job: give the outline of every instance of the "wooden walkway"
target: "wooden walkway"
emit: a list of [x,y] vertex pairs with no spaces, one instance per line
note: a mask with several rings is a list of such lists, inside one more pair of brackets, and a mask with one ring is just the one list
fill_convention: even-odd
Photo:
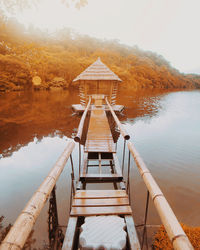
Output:
[[85,152],[116,152],[115,147],[115,146],[108,121],[105,111],[103,109],[95,108],[91,111],[91,113],[88,131],[85,148]]
[[[72,204],[68,226],[65,239],[63,246],[63,249],[71,249],[73,245],[73,241],[79,218],[90,216],[108,216],[113,215],[118,216],[118,215],[123,217],[127,227],[127,233],[129,241],[129,245],[130,249],[140,249],[140,247],[132,215],[132,211],[128,195],[126,190],[120,165],[116,153],[116,146],[114,142],[110,127],[106,113],[106,105],[103,106],[104,96],[96,95],[93,97],[95,102],[94,105],[87,106],[87,110],[90,110],[90,117],[82,161],[80,172],[78,190],[77,188],[73,196]],[[85,186],[89,183],[108,183],[108,182],[112,183],[114,189],[106,190],[87,190]],[[89,169],[93,169],[92,173],[89,173]],[[103,171],[106,166],[107,172]],[[85,117],[86,113],[82,115]],[[80,124],[84,122],[81,121]],[[78,132],[77,134],[82,134]]]

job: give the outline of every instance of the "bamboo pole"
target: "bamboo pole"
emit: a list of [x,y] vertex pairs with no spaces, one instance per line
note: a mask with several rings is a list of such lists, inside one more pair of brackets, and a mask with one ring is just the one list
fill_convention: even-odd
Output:
[[85,109],[85,110],[82,116],[79,124],[78,131],[74,139],[76,142],[80,142],[82,135],[84,124],[86,116],[90,106],[91,101],[91,97],[90,96],[89,101],[86,108]]
[[67,142],[67,145],[64,151],[60,157],[57,161],[54,166],[38,189],[26,205],[7,235],[0,247],[0,250],[15,250],[22,249],[36,221],[36,220],[45,204],[59,177],[62,172],[67,161],[74,148],[75,144],[72,140]]
[[194,249],[191,244],[189,240],[178,221],[176,217],[168,203],[162,192],[152,176],[149,170],[146,166],[139,154],[134,146],[131,142],[128,142],[128,147],[135,161],[141,175],[144,181],[153,201],[157,211],[164,226],[171,242],[172,242],[173,248],[179,250],[189,250]]
[[130,138],[130,137],[119,120],[116,115],[113,109],[107,99],[106,97],[106,102],[114,119],[119,129],[122,136],[123,136],[125,140],[129,140]]

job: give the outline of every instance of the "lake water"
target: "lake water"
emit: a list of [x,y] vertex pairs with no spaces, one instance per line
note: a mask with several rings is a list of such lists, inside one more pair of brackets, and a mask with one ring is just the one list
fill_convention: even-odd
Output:
[[[124,125],[137,149],[153,175],[167,199],[179,221],[192,226],[200,226],[200,220],[199,214],[200,208],[200,110],[200,91],[178,91],[174,92],[149,90],[143,91],[132,91],[120,91],[118,95],[117,104],[123,104],[126,108],[120,119]],[[71,104],[79,103],[78,91],[71,91],[4,93],[0,95],[0,216],[5,215],[4,225],[14,222],[22,209],[48,173],[65,147],[67,139],[72,137],[76,132],[80,118],[72,113]],[[135,222],[140,225],[143,220],[146,190],[136,168],[132,161],[131,180],[131,196]],[[60,225],[66,226],[69,210],[70,176],[70,167],[68,163],[57,184],[57,201]],[[33,238],[37,239],[36,246],[41,246],[44,241],[48,242],[47,235],[48,204],[46,204],[36,224]],[[160,222],[151,203],[148,220],[150,224],[159,224]],[[121,161],[123,142],[121,136],[118,141],[118,154]],[[76,146],[73,155],[74,164],[78,169],[78,147]]]

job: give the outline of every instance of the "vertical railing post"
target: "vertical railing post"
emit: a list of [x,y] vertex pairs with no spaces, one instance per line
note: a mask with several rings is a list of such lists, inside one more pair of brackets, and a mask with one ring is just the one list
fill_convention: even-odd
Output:
[[[128,159],[128,169],[127,178],[127,182],[126,191],[128,195],[130,191],[129,184],[130,186],[129,182],[130,170],[130,152],[129,150]],[[129,198],[129,200],[130,200],[130,199]]]
[[122,175],[124,171],[124,166],[125,156],[126,142],[125,138],[124,141],[123,153],[122,166]]
[[144,239],[146,232],[146,225],[148,213],[149,201],[149,192],[147,189],[146,207],[145,209],[144,224],[143,233],[142,240],[142,244],[141,249],[143,249],[144,243]]
[[70,195],[70,202],[69,206],[70,204],[69,209],[70,207],[69,211],[69,215],[70,214],[72,205],[72,191],[73,193],[72,188],[72,182],[71,180],[71,184]]
[[58,220],[58,216],[56,198],[56,187],[55,185],[50,195],[49,204],[49,208],[48,215],[49,213],[48,220],[48,227],[49,239],[49,243],[50,249],[54,250],[59,249],[59,248],[61,245],[64,238],[64,236],[62,231],[63,230],[59,228]]
[[79,171],[78,175],[80,175],[81,163],[81,145],[79,141]]
[[72,155],[70,155],[70,159],[72,171],[71,176],[72,185],[72,189],[73,195],[75,194],[75,190],[76,188],[74,182],[75,181],[74,168],[73,162]]

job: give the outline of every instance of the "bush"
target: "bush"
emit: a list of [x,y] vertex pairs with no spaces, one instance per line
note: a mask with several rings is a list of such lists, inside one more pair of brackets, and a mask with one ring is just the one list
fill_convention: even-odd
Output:
[[[172,243],[171,243],[163,225],[162,225],[156,233],[154,238],[153,249],[159,250],[163,249],[168,250],[173,250]],[[184,224],[181,224],[182,227],[184,231],[188,237],[191,243],[196,250],[200,250],[200,227],[191,227]]]

